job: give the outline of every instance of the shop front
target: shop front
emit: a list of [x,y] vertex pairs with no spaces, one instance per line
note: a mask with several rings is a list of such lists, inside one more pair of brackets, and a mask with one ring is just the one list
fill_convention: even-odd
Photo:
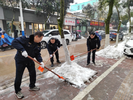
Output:
[[83,36],[87,36],[87,29],[88,31],[87,27],[90,25],[88,23],[90,22],[87,20],[80,19],[76,19],[76,27],[73,27],[73,30],[76,31],[81,32],[79,33]]
[[[40,31],[44,31],[45,29],[45,24],[44,24],[47,18],[44,17],[47,16],[43,13],[40,15],[36,15],[34,10],[23,10],[24,27],[24,31],[25,35],[29,35],[28,36],[35,33],[35,32]],[[3,26],[5,30],[7,33],[8,34],[13,37],[14,37],[14,33],[12,32],[11,31],[11,22],[14,14],[14,21],[13,24],[14,27],[17,31],[18,32],[17,35],[20,36],[22,35],[21,30],[21,24],[19,18],[20,20],[20,13],[19,9],[16,8],[15,11],[15,13],[12,13],[14,12],[10,9],[7,9],[3,8],[4,14],[4,24]],[[57,28],[57,16],[53,15],[49,17],[46,25],[48,25],[49,30],[50,28],[54,29],[52,28]]]
[[[10,21],[6,21],[6,27],[7,25],[6,29],[6,33],[7,32],[9,36],[14,37],[16,34],[16,37],[22,36],[22,30],[21,32],[22,27],[21,29],[21,23],[18,21],[13,21],[13,26],[13,30],[11,32],[11,24],[12,22]],[[26,25],[24,21],[24,30],[26,31]],[[26,34],[26,32],[24,33]],[[15,31],[15,32],[14,33],[14,31]]]
[[73,30],[73,27],[75,27],[75,18],[65,18],[64,21],[64,29],[69,30],[72,34]]
[[90,21],[90,25],[91,27],[94,31],[97,30],[105,30],[105,26],[104,28],[105,24],[104,22],[92,21]]
[[4,16],[3,9],[0,5],[0,31],[3,30],[4,30],[3,24]]

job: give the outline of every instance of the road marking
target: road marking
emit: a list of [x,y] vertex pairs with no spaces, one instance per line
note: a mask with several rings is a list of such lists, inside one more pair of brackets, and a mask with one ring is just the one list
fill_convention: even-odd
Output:
[[100,82],[106,77],[109,73],[121,63],[126,57],[125,56],[123,57],[112,66],[106,71],[101,75],[93,82],[89,85],[86,87],[88,88],[86,88],[82,91],[75,97],[71,100],[82,100],[92,89],[93,91],[93,88],[97,86],[99,83]]
[[11,56],[15,55],[13,54],[8,55],[0,56],[0,58]]

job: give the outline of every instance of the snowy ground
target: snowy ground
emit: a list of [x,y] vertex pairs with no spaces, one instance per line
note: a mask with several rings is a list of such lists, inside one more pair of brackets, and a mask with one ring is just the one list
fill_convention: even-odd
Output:
[[[88,68],[84,68],[80,66],[75,62],[73,61],[71,66],[66,64],[67,63],[62,64],[62,66],[54,69],[53,71],[62,76],[69,79],[70,81],[71,82],[72,82],[78,86],[81,87],[85,85],[84,82],[89,81],[88,79],[92,77],[92,76],[96,74],[96,71],[94,71]],[[122,57],[123,53],[124,46],[126,41],[122,41],[124,42],[119,43],[117,47],[113,46],[109,46],[104,49],[101,50],[96,53],[98,56],[102,56],[108,58],[118,58]],[[44,74],[44,78],[50,78],[48,77],[58,78],[58,77],[50,72],[48,72]],[[102,67],[103,64],[100,61],[99,63],[97,62],[99,66],[97,67]]]
[[126,41],[122,41],[124,42],[119,43],[117,47],[116,48],[114,44],[114,46],[110,46],[110,45],[106,47],[106,48],[101,50],[97,52],[96,53],[97,56],[100,56],[108,58],[113,58],[111,59],[116,58],[116,59],[122,57],[123,55],[124,46]]
[[[62,64],[62,66],[60,67],[55,68],[53,71],[55,72],[61,76],[62,76],[69,79],[69,81],[75,84],[76,84],[76,86],[80,87],[85,86],[84,82],[89,82],[89,79],[96,74],[96,71],[92,70],[91,69],[82,67],[75,62],[72,62],[71,66],[69,65],[67,65],[67,63]],[[57,76],[50,72],[48,72],[44,74],[44,78],[50,78],[48,77],[59,78]]]
[[[77,62],[76,60],[72,62],[71,66],[66,64],[67,63],[62,64],[62,66],[60,67],[55,68],[53,71],[61,76],[65,77],[63,78],[68,78],[70,82],[75,83],[73,84],[77,84],[75,85],[79,87],[85,86],[84,82],[89,82],[89,79],[93,77],[91,76],[94,76],[97,72],[88,68],[85,68],[81,66],[76,63]],[[118,58],[122,57],[123,53],[123,49],[125,44],[125,41],[124,41],[120,43],[119,43],[117,47],[113,46],[109,46],[104,49],[101,50],[95,53],[99,56],[101,56],[109,58]],[[47,78],[52,77],[58,79],[59,79],[58,77],[49,71],[48,72],[44,74],[44,78]],[[100,63],[104,61],[100,61],[98,65],[100,65],[97,67],[102,67],[103,64]],[[0,93],[4,92],[5,91],[0,91]],[[79,61],[82,57],[77,60]],[[61,78],[60,81],[63,81]],[[13,91],[12,89],[11,91]],[[86,59],[86,56],[85,57]]]

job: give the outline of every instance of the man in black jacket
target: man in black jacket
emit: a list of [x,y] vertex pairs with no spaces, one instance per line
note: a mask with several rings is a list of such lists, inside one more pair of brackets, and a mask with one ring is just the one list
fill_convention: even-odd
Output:
[[[59,49],[60,48],[60,41],[57,39],[56,38],[52,38],[48,41],[47,48],[51,58],[50,60],[51,60],[51,67],[53,67],[55,65],[53,64],[54,60],[52,56],[54,52],[55,52],[55,55],[57,60],[57,63],[62,63],[59,61],[59,54],[58,54],[58,50],[57,49]],[[57,50],[57,51],[56,50]],[[55,51],[56,51],[56,52]]]
[[35,86],[36,80],[36,75],[35,66],[34,62],[30,59],[29,60],[28,55],[34,58],[34,57],[41,63],[41,67],[44,67],[44,63],[42,62],[42,58],[40,53],[41,49],[41,45],[40,43],[43,37],[44,36],[42,32],[36,32],[35,34],[31,35],[28,37],[24,36],[14,39],[12,43],[12,46],[17,49],[17,53],[15,57],[16,69],[16,73],[15,84],[14,84],[16,96],[19,98],[23,98],[24,97],[22,93],[21,92],[21,87],[20,89],[22,77],[25,67],[26,69],[26,66],[29,72],[30,79],[29,90],[35,91],[40,89],[39,87]]
[[[95,65],[95,53],[97,51],[92,49],[99,49],[100,47],[100,41],[98,37],[96,36],[94,32],[93,32],[91,33],[90,34],[90,35],[87,40],[87,47],[88,51],[92,50],[92,61]],[[90,56],[91,52],[88,53],[87,61],[87,65],[91,64],[90,63]]]

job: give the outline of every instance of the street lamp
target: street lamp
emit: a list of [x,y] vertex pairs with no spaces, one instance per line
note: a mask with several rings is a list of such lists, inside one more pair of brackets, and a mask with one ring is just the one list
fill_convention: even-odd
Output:
[[20,18],[21,22],[22,34],[22,36],[26,35],[24,33],[24,27],[23,18],[22,5],[21,0],[19,1],[20,11],[20,16],[21,20]]

